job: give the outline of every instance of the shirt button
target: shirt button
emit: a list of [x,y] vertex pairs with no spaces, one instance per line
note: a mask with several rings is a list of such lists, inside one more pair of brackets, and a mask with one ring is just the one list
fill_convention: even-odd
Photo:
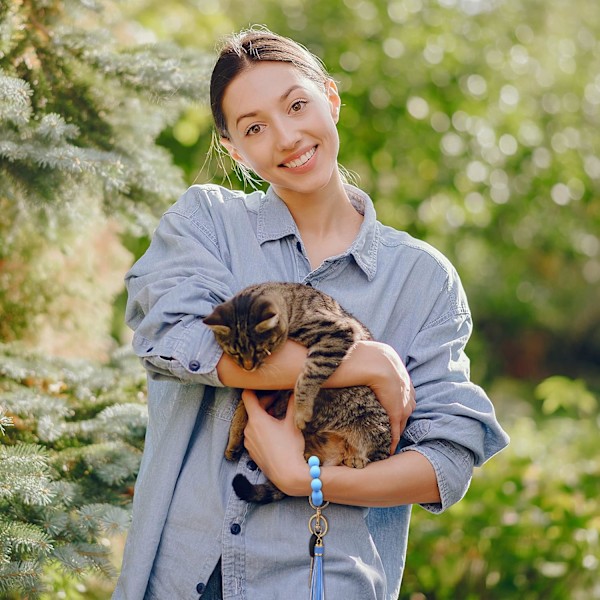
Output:
[[241,526],[237,523],[233,523],[230,527],[230,532],[234,535],[236,535],[240,533],[241,531]]
[[205,588],[206,587],[204,583],[198,583],[196,587],[196,589],[197,593],[201,594],[204,592]]
[[300,241],[298,241],[296,245],[297,247],[298,252],[302,252],[302,246]]
[[254,471],[258,468],[258,465],[252,460],[248,460],[247,465],[246,465],[249,470]]
[[189,369],[194,372],[199,370],[200,369],[200,365],[199,361],[195,360],[191,360],[189,364]]

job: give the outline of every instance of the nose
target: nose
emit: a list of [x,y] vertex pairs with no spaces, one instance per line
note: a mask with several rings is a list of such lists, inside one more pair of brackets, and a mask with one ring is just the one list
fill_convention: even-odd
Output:
[[244,358],[243,361],[243,368],[248,371],[250,371],[254,368],[254,364],[251,358]]
[[283,119],[276,119],[272,126],[274,127],[276,136],[278,150],[283,151],[293,150],[299,143],[301,139],[301,135],[291,120]]

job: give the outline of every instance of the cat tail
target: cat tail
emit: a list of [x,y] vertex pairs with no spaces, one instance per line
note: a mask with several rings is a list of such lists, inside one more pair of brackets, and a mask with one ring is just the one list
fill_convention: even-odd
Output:
[[272,502],[281,500],[287,496],[273,484],[270,481],[262,484],[251,484],[245,476],[241,474],[237,474],[234,478],[232,482],[233,487],[236,494],[239,498],[245,501],[261,504],[267,504]]

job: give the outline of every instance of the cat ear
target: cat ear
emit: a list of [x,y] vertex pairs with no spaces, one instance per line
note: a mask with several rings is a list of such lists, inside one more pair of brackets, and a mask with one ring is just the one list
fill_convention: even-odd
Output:
[[210,325],[208,322],[207,324],[205,319],[204,323],[208,325],[208,326],[214,333],[219,334],[223,336],[229,335],[231,331],[231,328],[227,326],[221,325]]
[[231,328],[223,324],[223,321],[221,311],[218,306],[211,314],[203,319],[203,323],[207,325],[211,330],[217,334],[227,335],[231,332]]
[[267,331],[276,327],[279,321],[279,314],[274,314],[268,318],[258,323],[255,327],[256,333],[263,333]]

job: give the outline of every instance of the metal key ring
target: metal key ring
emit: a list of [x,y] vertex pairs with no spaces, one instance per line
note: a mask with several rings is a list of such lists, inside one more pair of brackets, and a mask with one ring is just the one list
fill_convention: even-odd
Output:
[[[326,519],[323,515],[319,514],[315,514],[310,517],[309,521],[308,526],[310,532],[318,537],[322,537],[325,536],[328,530],[328,523]],[[323,525],[320,525],[322,521]]]

